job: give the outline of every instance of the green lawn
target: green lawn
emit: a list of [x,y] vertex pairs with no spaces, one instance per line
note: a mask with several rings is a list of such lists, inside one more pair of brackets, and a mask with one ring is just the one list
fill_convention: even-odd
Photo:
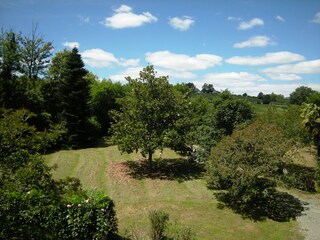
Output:
[[[177,222],[186,227],[192,227],[198,239],[240,239],[291,239],[303,239],[300,233],[296,222],[277,222],[269,220],[255,222],[248,219],[244,219],[227,208],[217,209],[217,201],[212,192],[207,189],[205,181],[201,176],[201,170],[192,165],[188,164],[173,151],[165,150],[157,166],[158,171],[148,175],[143,165],[138,164],[142,157],[138,154],[127,154],[121,155],[115,146],[112,147],[62,151],[47,155],[46,159],[49,165],[58,164],[58,169],[53,173],[55,178],[62,178],[67,176],[76,177],[80,179],[85,189],[105,191],[115,202],[120,234],[130,233],[136,235],[138,239],[146,238],[148,230],[148,211],[154,209],[161,209],[167,211],[170,215],[170,222]],[[155,153],[155,157],[159,158],[159,153]]]

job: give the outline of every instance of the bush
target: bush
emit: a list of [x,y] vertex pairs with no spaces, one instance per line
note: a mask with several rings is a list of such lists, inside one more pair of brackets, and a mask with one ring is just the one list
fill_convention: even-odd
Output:
[[158,210],[154,210],[149,212],[149,218],[151,225],[151,239],[154,240],[160,240],[164,238],[164,233],[167,223],[167,222],[169,219],[169,214],[164,211]]
[[0,239],[101,239],[106,238],[109,234],[117,231],[117,221],[115,216],[114,205],[111,199],[103,195],[94,195],[90,196],[85,192],[81,190],[81,186],[79,181],[71,178],[64,181],[55,181],[50,172],[53,169],[46,165],[43,159],[39,154],[43,147],[49,145],[50,136],[41,132],[37,132],[35,128],[27,124],[27,121],[30,117],[30,113],[23,110],[13,112],[7,111],[0,115],[0,220]]

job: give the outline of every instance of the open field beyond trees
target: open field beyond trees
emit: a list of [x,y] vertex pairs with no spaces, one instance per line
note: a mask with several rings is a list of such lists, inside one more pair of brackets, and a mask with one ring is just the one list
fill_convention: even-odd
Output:
[[116,146],[101,148],[92,148],[77,150],[60,151],[46,156],[46,161],[50,166],[57,164],[58,168],[53,174],[57,179],[69,176],[79,178],[85,189],[105,192],[114,200],[119,224],[119,232],[121,236],[126,235],[134,236],[139,239],[147,239],[149,229],[148,210],[164,210],[170,214],[170,224],[168,229],[173,231],[177,224],[184,227],[191,227],[196,235],[196,239],[303,239],[296,221],[284,222],[278,222],[268,219],[261,221],[253,221],[249,219],[244,219],[239,215],[234,213],[228,208],[218,209],[218,202],[214,196],[212,191],[208,190],[203,175],[203,169],[199,166],[189,163],[171,150],[165,150],[159,159],[160,155],[158,151],[154,156],[157,162],[151,174],[147,172],[139,154],[120,154]]

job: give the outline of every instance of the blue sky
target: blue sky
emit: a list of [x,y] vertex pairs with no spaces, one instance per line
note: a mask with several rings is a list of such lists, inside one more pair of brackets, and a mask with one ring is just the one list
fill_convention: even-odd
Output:
[[31,32],[32,24],[36,23],[45,40],[52,41],[56,52],[74,46],[78,47],[87,68],[100,78],[109,78],[115,81],[125,82],[125,76],[137,77],[140,70],[148,64],[154,65],[159,75],[168,75],[170,83],[193,82],[199,89],[205,83],[210,83],[218,90],[228,89],[235,94],[247,93],[256,96],[260,91],[266,94],[273,92],[287,96],[296,88],[303,85],[320,91],[320,0],[314,0],[129,0],[125,1],[114,0],[0,0],[0,25],[5,30],[12,29],[26,35]]

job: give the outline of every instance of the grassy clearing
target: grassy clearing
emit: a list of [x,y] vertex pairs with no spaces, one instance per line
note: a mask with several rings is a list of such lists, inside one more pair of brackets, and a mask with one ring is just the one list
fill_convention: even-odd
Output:
[[[158,160],[157,167],[162,174],[148,174],[144,172],[144,165],[140,162],[141,156],[137,154],[120,154],[116,147],[111,147],[64,151],[60,151],[46,156],[47,161],[50,166],[57,164],[58,168],[53,174],[55,178],[62,178],[68,176],[79,178],[86,189],[104,191],[115,201],[119,225],[120,234],[128,233],[136,236],[140,239],[146,238],[149,228],[148,211],[154,209],[161,209],[167,211],[170,215],[170,222],[192,228],[196,234],[197,239],[303,239],[295,221],[281,223],[270,220],[255,222],[248,219],[244,219],[227,208],[217,209],[217,201],[212,192],[208,190],[199,168],[187,172],[186,168],[190,169],[191,165],[185,165],[179,155],[169,150],[165,150],[162,156],[163,160]],[[182,172],[177,172],[178,168],[182,168]],[[155,158],[160,156],[157,151]]]

